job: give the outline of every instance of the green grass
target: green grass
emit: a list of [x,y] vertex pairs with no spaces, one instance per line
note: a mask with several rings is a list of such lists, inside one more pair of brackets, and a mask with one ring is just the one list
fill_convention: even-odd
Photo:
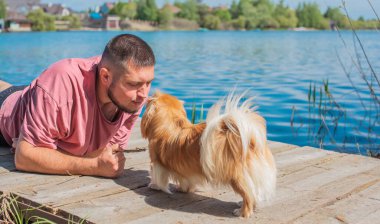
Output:
[[[296,135],[299,129],[307,125],[308,131],[309,141],[319,145],[323,149],[328,140],[338,150],[344,150],[346,142],[350,136],[346,133],[347,120],[348,116],[354,122],[357,127],[357,134],[361,134],[360,132],[366,131],[366,141],[359,143],[354,135],[356,148],[359,154],[363,154],[362,151],[370,156],[380,158],[380,144],[379,142],[380,134],[375,132],[380,125],[380,83],[378,75],[365,50],[364,44],[353,27],[352,23],[347,11],[344,0],[342,2],[342,7],[351,25],[351,29],[353,36],[353,41],[354,53],[350,52],[348,44],[343,38],[338,28],[337,32],[338,35],[350,60],[344,62],[337,51],[337,60],[342,68],[352,88],[352,91],[359,101],[359,103],[365,113],[359,116],[348,113],[346,109],[339,103],[339,98],[335,97],[331,88],[328,80],[322,80],[320,87],[315,83],[310,82],[307,99],[308,103],[308,118],[306,122],[299,118],[300,125],[297,127],[295,120],[297,119],[297,108],[293,106],[290,124]],[[338,130],[344,133],[344,139],[338,144],[335,138]],[[380,20],[370,1],[368,1],[380,24]],[[361,79],[358,81],[353,81],[351,77],[356,75]],[[351,68],[346,68],[345,62],[351,62]],[[359,86],[365,86],[367,89],[359,89]],[[369,101],[364,102],[363,98],[369,98]]]
[[[38,215],[33,215],[33,212],[43,207],[44,206],[34,207],[29,206],[23,209],[19,201],[19,197],[13,194],[10,195],[2,193],[0,196],[0,223],[24,224],[54,224],[56,223],[44,217],[36,216]],[[80,224],[87,223],[85,219],[80,219],[79,221],[75,221],[75,217],[70,214],[66,222],[69,224]]]
[[197,107],[195,102],[194,101],[192,105],[191,116],[191,120],[192,124],[200,123],[204,121],[204,107],[202,103],[201,106],[199,113],[199,117],[197,117]]

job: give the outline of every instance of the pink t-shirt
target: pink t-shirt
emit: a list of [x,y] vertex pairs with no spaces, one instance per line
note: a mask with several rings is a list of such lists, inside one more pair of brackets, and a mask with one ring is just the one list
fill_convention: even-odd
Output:
[[125,149],[133,127],[142,109],[134,114],[123,113],[113,122],[108,121],[103,114],[98,104],[96,92],[96,73],[97,65],[100,60],[100,56],[85,59],[65,59],[57,62],[52,65],[46,70],[26,88],[22,91],[18,91],[9,96],[4,102],[0,110],[0,130],[5,140],[12,146],[12,138],[18,138],[21,132],[26,141],[35,146],[44,147],[55,149],[59,148],[72,154],[80,156],[95,150],[106,147],[109,144],[118,144]]

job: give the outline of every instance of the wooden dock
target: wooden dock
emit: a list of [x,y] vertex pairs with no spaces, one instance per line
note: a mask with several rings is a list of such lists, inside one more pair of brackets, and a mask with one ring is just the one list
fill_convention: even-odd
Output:
[[0,148],[0,192],[5,196],[16,197],[21,208],[34,207],[33,214],[48,218],[59,223],[69,223],[86,219],[88,223],[207,223],[353,223],[380,223],[380,160],[368,157],[333,152],[307,147],[301,147],[275,142],[270,142],[270,147],[275,156],[278,169],[278,178],[277,195],[272,201],[259,204],[253,216],[249,219],[242,219],[233,216],[232,211],[237,208],[237,203],[241,198],[230,189],[202,189],[192,194],[177,193],[169,195],[159,191],[152,190],[147,187],[149,180],[149,158],[147,149],[147,142],[140,137],[138,124],[133,133],[126,157],[125,171],[123,176],[117,179],[109,179],[85,176],[66,176],[31,174],[16,171],[13,161],[14,156],[5,148]]

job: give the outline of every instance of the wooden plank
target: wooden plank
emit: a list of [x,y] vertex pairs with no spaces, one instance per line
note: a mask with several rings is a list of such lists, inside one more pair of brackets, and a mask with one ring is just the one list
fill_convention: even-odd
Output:
[[137,150],[140,149],[144,149],[141,151],[146,151],[148,148],[148,141],[143,139],[131,139],[128,144],[126,150],[130,152],[131,151]]
[[[112,223],[125,223],[126,221],[130,222],[147,216],[169,210],[176,209],[195,202],[205,200],[211,197],[201,195],[203,192],[198,192],[195,194],[190,194],[176,193],[172,195],[169,195],[160,191],[151,190],[146,187],[136,189],[107,197],[88,200],[82,202],[78,204],[74,204],[66,205],[59,208],[72,213],[74,211],[78,214],[85,215],[89,210],[102,211],[101,215],[95,212],[89,216],[89,220],[99,223],[102,223],[108,221]],[[211,194],[215,197],[221,192],[215,191],[208,191],[207,194]],[[224,211],[219,209],[219,213]],[[234,202],[235,208],[237,206]]]
[[34,191],[34,187],[54,183],[52,184],[58,185],[71,180],[80,177],[78,176],[67,176],[51,175],[37,174],[14,171],[13,172],[9,172],[5,174],[0,175],[0,190],[4,192],[9,192],[20,193],[24,196],[32,195],[38,193]]
[[335,152],[317,149],[309,147],[300,147],[302,148],[297,148],[279,153],[275,154],[275,159],[277,167],[283,167],[289,165],[287,164],[292,164],[300,162],[307,162],[305,161],[321,158],[332,154],[336,154]]
[[[315,210],[335,202],[339,198],[348,194],[352,194],[361,189],[368,184],[375,184],[379,177],[370,173],[366,170],[360,173],[356,172],[346,176],[340,176],[339,174],[342,170],[337,170],[333,173],[330,173],[330,175],[338,174],[338,178],[332,179],[320,185],[318,175],[315,176],[314,186],[307,185],[304,183],[309,183],[309,180],[301,180],[294,183],[286,185],[286,184],[281,185],[277,196],[269,207],[264,207],[258,214],[257,212],[256,220],[261,223],[282,222],[291,222]],[[371,169],[372,172],[376,173],[380,166],[376,166]],[[298,184],[301,186],[310,186],[306,188],[301,188],[301,187],[294,189]]]
[[[105,198],[84,200],[78,204],[72,204],[61,207],[63,209],[67,209],[70,211],[78,211],[78,209],[89,210],[93,208],[100,210],[104,208],[106,210],[110,203],[114,206],[114,210],[117,210],[118,215],[112,220],[117,224],[119,220],[122,223],[123,218],[118,217],[127,217],[130,222],[132,217],[137,218],[152,215],[166,209],[160,207],[156,208],[148,205],[148,208],[144,208],[145,204],[150,201],[154,201],[163,206],[171,204],[173,209],[183,206],[179,204],[176,206],[172,203],[177,203],[184,200],[191,204],[198,201],[202,201],[206,200],[206,204],[210,202],[205,199],[213,198],[209,200],[213,201],[215,196],[219,197],[227,192],[211,190],[199,193],[203,198],[199,199],[195,197],[188,199],[179,199],[173,202],[165,200],[159,197],[163,197],[166,199],[164,193],[159,192],[158,195],[153,194],[153,196],[148,193],[149,189],[144,190],[138,189],[144,191],[143,195],[149,195],[154,198],[147,200],[137,200],[133,198],[135,195],[131,192],[125,192]],[[301,149],[301,152],[299,158],[304,158],[304,154],[308,151],[316,154],[315,155],[325,154],[326,155],[333,155],[338,153],[319,152],[308,148]],[[238,196],[234,195],[231,190],[228,190],[231,201],[236,201],[241,199]],[[102,222],[101,218],[111,216],[111,214],[105,215],[106,216],[94,217],[93,221]],[[210,211],[214,213],[227,213],[230,215],[229,211],[219,209],[216,211]],[[294,159],[289,162],[299,163],[303,163],[304,161],[300,159]],[[116,203],[119,201],[133,201],[132,206],[126,202],[121,203]],[[235,204],[226,203],[227,207],[232,208]],[[320,160],[314,160],[315,164],[321,164]],[[226,204],[222,203],[218,205],[225,208]],[[324,169],[320,169],[321,172],[327,171]],[[291,163],[287,163],[288,166],[291,166]],[[292,179],[295,181],[300,181],[297,179]],[[325,160],[327,161],[334,162],[331,160]],[[322,161],[324,157],[320,157]],[[100,217],[100,220],[95,219]],[[304,167],[311,167],[310,163],[309,166]],[[104,202],[106,204],[103,208]],[[299,155],[295,155],[296,158]],[[287,191],[288,195],[293,195],[288,193]],[[162,193],[164,196],[160,196]],[[105,202],[109,200],[109,203]]]
[[[317,186],[316,189],[307,189],[296,191],[285,186],[279,186],[280,189],[285,189],[280,193],[287,196],[280,200],[259,204],[254,215],[250,220],[242,220],[247,223],[284,223],[298,217],[306,212],[306,213],[337,200],[336,198],[346,195],[347,193],[360,192],[358,189],[362,189],[363,185],[377,181],[378,178],[375,173],[380,167],[376,166],[370,172],[366,171],[359,174],[355,174],[348,177],[330,182],[321,186]],[[217,198],[211,198],[194,202],[187,205],[157,212],[153,214],[148,214],[139,219],[130,223],[150,223],[159,220],[163,223],[174,223],[178,222],[189,223],[217,223],[221,221],[228,221],[228,223],[240,223],[243,221],[238,218],[230,218],[232,214],[232,210],[237,207],[233,203],[239,198],[230,191],[217,195]]]
[[[245,219],[240,218],[233,215],[233,210],[238,208],[237,202],[241,201],[240,197],[229,191],[218,190],[220,191],[212,191],[208,192],[200,200],[196,200],[190,203],[180,206],[173,207],[169,209],[162,209],[161,211],[150,214],[142,215],[137,219],[128,220],[128,223],[154,223],[154,220],[160,220],[160,223],[200,223],[253,223],[253,218]],[[162,203],[157,203],[158,208],[163,208]]]
[[[380,201],[380,178],[374,185],[370,185],[372,182],[368,185],[363,185],[363,189],[359,189],[357,193],[348,195],[344,198],[338,198],[338,200],[332,202],[332,203],[311,212],[295,220],[295,223],[307,223],[308,220],[312,220],[316,223],[326,223],[332,220],[336,220],[345,223],[379,223]],[[372,214],[377,214],[377,218]],[[380,169],[378,172],[380,177]]]
[[[81,177],[80,179],[71,181],[67,184],[63,184],[58,187],[52,186],[37,186],[41,188],[35,188],[34,191],[38,192],[38,197],[32,199],[50,204],[49,205],[58,207],[67,204],[74,203],[77,201],[88,200],[113,194],[120,193],[127,190],[122,188],[118,185],[106,179],[100,179],[89,177]],[[126,171],[128,173],[119,178],[114,182],[124,182],[141,186],[147,185],[149,181],[148,177],[149,161],[147,153],[143,152],[144,153],[135,153],[127,154]],[[80,186],[83,182],[87,187],[85,188],[86,194],[80,191]],[[146,175],[138,175],[138,178],[133,178],[137,175],[137,171]],[[129,164],[129,161],[136,161],[137,158],[138,163]],[[74,192],[70,189],[74,188],[78,190]],[[300,160],[291,160],[296,162],[300,162]],[[54,192],[54,196],[51,196],[52,192]],[[54,203],[54,201],[59,201],[59,203]],[[128,174],[133,172],[136,174]],[[127,169],[132,168],[131,171]],[[72,195],[69,198],[68,195]]]
[[[127,222],[138,223],[156,222],[167,223],[261,223],[306,222],[314,218],[323,222],[340,222],[344,219],[349,222],[361,220],[376,221],[375,216],[371,214],[379,210],[375,203],[380,200],[378,195],[380,175],[380,160],[361,156],[344,154],[307,147],[298,148],[294,146],[281,143],[269,142],[269,146],[274,153],[278,168],[278,185],[277,196],[270,202],[265,202],[259,205],[253,217],[247,220],[233,217],[232,210],[237,208],[236,202],[240,200],[240,196],[234,194],[231,189],[223,189],[215,190],[204,188],[194,194],[177,193],[170,195],[149,189],[145,186],[149,183],[149,157],[147,151],[135,152],[137,147],[146,147],[147,142],[141,139],[141,135],[138,130],[134,129],[133,136],[125,154],[127,158],[125,168],[125,174],[116,180],[93,177],[43,175],[14,172],[0,174],[0,190],[6,190],[18,193],[29,200],[44,204],[53,211],[69,212],[80,217],[88,217],[90,221],[98,223],[123,223]],[[364,203],[353,216],[348,215],[357,203]],[[338,220],[332,215],[331,211],[337,211]],[[368,212],[364,211],[369,205],[372,209]],[[14,161],[9,156],[5,161]]]
[[[77,177],[58,184],[53,181],[34,186],[31,188],[31,192],[27,195],[29,199],[41,203],[46,204],[52,207],[58,207],[67,204],[76,203],[82,201],[103,197],[127,191],[147,185],[149,181],[148,172],[149,164],[143,164],[132,168],[127,168],[122,176],[116,179],[111,179],[86,176]],[[18,189],[17,193],[24,196],[25,189]]]
[[296,145],[294,145],[288,144],[279,142],[269,141],[268,140],[268,144],[273,154],[275,154],[290,150],[295,149],[300,147]]
[[[166,220],[165,217],[178,217],[179,214],[173,215],[175,214],[163,214],[162,216],[158,217],[153,217],[152,220],[157,219],[161,220],[161,218],[165,220],[163,221],[166,222],[170,220]],[[287,197],[286,200],[289,200],[289,195],[291,198],[295,194],[294,190],[288,190],[279,194],[284,195],[288,196]],[[276,211],[280,211],[284,209],[282,208],[277,208],[279,209],[275,209],[271,210],[271,212]],[[150,218],[146,218],[149,219],[149,220],[144,219],[141,222],[149,221],[150,220]],[[209,220],[210,217],[206,218],[203,220],[205,221]],[[301,209],[301,211],[303,207],[300,206],[296,209]],[[208,203],[210,202],[206,201],[201,203],[203,203],[209,204]],[[309,192],[309,190],[311,191],[314,189],[307,189]],[[338,189],[332,188],[334,189],[338,191],[340,190]],[[274,220],[272,220],[267,223],[270,223]],[[317,185],[316,188],[321,187]],[[196,207],[199,207],[199,205],[196,205]],[[281,219],[280,219],[276,221],[281,221]],[[308,201],[307,198],[304,200]],[[287,214],[282,214],[282,216],[285,215]],[[282,188],[282,186],[279,187]],[[267,215],[270,216],[270,214]],[[192,222],[194,221],[192,220],[191,220]],[[219,196],[218,199],[220,198]],[[192,206],[194,205],[189,205]],[[191,207],[190,210],[192,209]],[[201,223],[203,222],[198,222]],[[213,221],[215,221],[214,219]],[[354,176],[355,178],[355,175]]]

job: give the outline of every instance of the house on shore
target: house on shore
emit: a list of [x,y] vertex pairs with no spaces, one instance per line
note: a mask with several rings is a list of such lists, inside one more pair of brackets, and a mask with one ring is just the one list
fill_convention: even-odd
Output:
[[120,30],[120,18],[119,16],[111,15],[107,15],[104,20],[104,24],[103,28],[106,30]]
[[26,18],[27,17],[23,14],[15,12],[8,12],[5,21],[5,30],[9,32],[28,32],[32,30],[32,22]]
[[71,10],[68,8],[61,4],[54,4],[50,3],[48,4],[40,4],[39,6],[45,13],[59,17],[69,16],[71,14]]

